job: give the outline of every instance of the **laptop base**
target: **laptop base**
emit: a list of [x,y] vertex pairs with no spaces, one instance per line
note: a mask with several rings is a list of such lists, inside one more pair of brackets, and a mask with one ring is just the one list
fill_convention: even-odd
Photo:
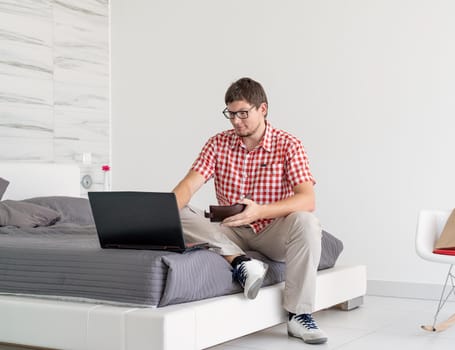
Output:
[[195,243],[193,244],[189,244],[184,248],[176,246],[159,246],[153,245],[131,244],[107,244],[101,247],[104,249],[124,249],[147,250],[154,250],[167,251],[179,253],[184,253],[201,249],[209,249],[209,243]]

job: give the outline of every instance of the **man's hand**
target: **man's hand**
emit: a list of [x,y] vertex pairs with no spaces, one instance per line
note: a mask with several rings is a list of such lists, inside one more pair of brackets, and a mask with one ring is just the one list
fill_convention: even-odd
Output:
[[232,227],[247,225],[253,222],[262,218],[262,212],[263,206],[258,204],[250,199],[245,198],[238,203],[246,205],[245,209],[240,213],[229,217],[224,220],[221,224],[225,226]]
[[225,219],[221,224],[227,226],[232,227],[246,225],[250,224],[259,219],[271,219],[286,216],[293,212],[300,211],[306,211],[310,212],[314,210],[315,206],[313,184],[310,182],[304,182],[294,187],[294,195],[279,201],[262,205],[258,204],[250,199],[246,198],[238,203],[246,204],[246,207],[243,212]]

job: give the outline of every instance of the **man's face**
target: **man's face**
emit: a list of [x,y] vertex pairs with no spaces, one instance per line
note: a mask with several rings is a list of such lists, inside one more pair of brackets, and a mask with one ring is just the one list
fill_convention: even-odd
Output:
[[[230,119],[231,123],[234,128],[237,135],[241,137],[246,137],[253,136],[258,133],[262,133],[265,125],[265,117],[267,113],[267,104],[263,103],[257,108],[252,105],[244,100],[235,101],[227,105],[227,110],[233,114],[237,112],[242,112],[237,114],[234,118]],[[248,117],[244,119],[238,117],[242,115],[245,116],[245,112]]]

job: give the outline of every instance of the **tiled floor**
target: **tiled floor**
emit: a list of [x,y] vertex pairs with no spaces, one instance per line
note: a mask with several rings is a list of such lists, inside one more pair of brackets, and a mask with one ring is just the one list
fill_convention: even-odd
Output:
[[[329,341],[323,345],[308,345],[298,339],[287,337],[286,325],[282,324],[248,336],[241,338],[210,348],[210,350],[271,350],[282,349],[291,350],[304,349],[323,350],[330,349],[353,350],[393,350],[397,349],[430,350],[455,350],[455,325],[443,332],[437,333],[432,333],[421,330],[419,325],[426,324],[431,324],[437,302],[425,300],[405,299],[367,296],[362,307],[348,312],[337,310],[327,310],[316,313],[315,317],[320,327],[329,335]],[[447,304],[440,314],[440,321],[444,320],[455,313],[455,302]]]

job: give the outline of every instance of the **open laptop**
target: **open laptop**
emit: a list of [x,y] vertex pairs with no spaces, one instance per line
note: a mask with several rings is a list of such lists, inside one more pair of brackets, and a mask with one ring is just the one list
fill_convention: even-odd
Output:
[[107,191],[105,192],[88,192],[89,199],[101,247],[110,248],[165,250],[177,252],[185,252],[196,249],[208,247],[208,243],[199,243],[185,244],[175,193],[149,192],[125,192]]

